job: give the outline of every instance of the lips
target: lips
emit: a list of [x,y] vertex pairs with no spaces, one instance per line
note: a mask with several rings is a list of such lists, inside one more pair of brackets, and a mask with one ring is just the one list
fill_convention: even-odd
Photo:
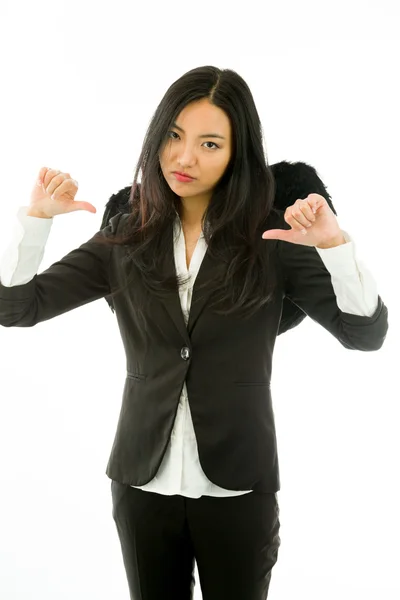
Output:
[[173,172],[173,174],[176,180],[182,183],[190,183],[194,181],[195,180],[193,177],[181,174],[180,172]]
[[190,179],[194,179],[193,177],[188,174],[187,174],[183,172],[175,171],[174,174]]

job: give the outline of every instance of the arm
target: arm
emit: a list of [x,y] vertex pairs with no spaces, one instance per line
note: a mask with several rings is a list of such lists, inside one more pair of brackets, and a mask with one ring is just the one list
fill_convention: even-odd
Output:
[[336,296],[336,301],[341,311],[356,315],[365,316],[372,316],[378,307],[378,294],[376,281],[371,273],[357,256],[355,243],[351,237],[347,232],[342,230],[344,240],[342,244],[325,249],[315,247],[318,253],[330,274],[333,288]]
[[21,207],[18,212],[19,223],[12,242],[2,258],[0,272],[0,325],[7,327],[30,327],[110,294],[110,286],[108,268],[111,255],[111,246],[101,246],[95,242],[97,236],[115,233],[121,214],[115,215],[107,226],[78,248],[73,250],[42,273],[37,274],[53,219],[42,219],[26,215],[27,207]]
[[[388,328],[388,311],[381,298],[376,292],[371,275],[366,273],[365,269],[361,271],[361,277],[355,258],[353,242],[324,249],[277,240],[277,251],[284,282],[284,293],[311,318],[325,328],[346,348],[364,351],[373,351],[382,347]],[[279,228],[289,229],[281,214]],[[327,266],[333,271],[332,275]]]

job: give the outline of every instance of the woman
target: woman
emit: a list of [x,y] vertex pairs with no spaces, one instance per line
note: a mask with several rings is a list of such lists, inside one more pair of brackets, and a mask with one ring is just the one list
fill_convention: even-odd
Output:
[[[144,141],[131,192],[131,213],[115,215],[93,238],[42,273],[18,285],[16,277],[0,284],[0,323],[6,326],[31,326],[112,293],[127,358],[127,374],[117,430],[106,473],[112,480],[113,510],[132,600],[188,599],[193,597],[195,558],[204,600],[265,600],[280,546],[277,492],[280,488],[276,438],[270,388],[273,349],[279,325],[283,296],[287,296],[339,340],[345,348],[368,351],[381,348],[387,331],[387,310],[368,275],[354,283],[347,272],[341,290],[333,286],[330,272],[325,266],[343,245],[342,260],[352,261],[350,236],[341,230],[324,197],[314,193],[294,203],[283,214],[273,208],[274,180],[265,158],[259,117],[249,87],[237,73],[208,66],[189,71],[169,88],[153,116]],[[78,185],[69,174],[42,168],[24,223],[78,210],[97,211],[90,203],[74,201]],[[353,289],[351,308],[346,305],[346,291]],[[142,174],[139,192],[137,175]]]

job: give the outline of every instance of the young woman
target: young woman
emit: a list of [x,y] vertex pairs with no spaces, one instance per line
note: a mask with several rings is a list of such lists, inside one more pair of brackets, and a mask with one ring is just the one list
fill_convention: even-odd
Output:
[[[298,200],[283,213],[274,209],[275,182],[265,158],[260,120],[249,87],[236,72],[208,66],[187,72],[168,89],[150,122],[130,193],[131,213],[115,215],[93,238],[38,275],[38,262],[18,280],[18,265],[7,279],[4,261],[0,289],[0,323],[5,326],[30,326],[111,294],[127,358],[127,373],[115,439],[106,472],[112,481],[113,515],[118,532],[132,600],[188,600],[193,597],[195,559],[204,600],[259,600],[267,598],[272,569],[278,558],[280,521],[277,493],[280,487],[275,427],[270,388],[273,350],[281,315],[282,301],[286,295],[347,348],[369,351],[381,348],[387,331],[387,311],[368,271],[359,279],[350,236],[342,231],[326,200],[316,193]],[[54,216],[77,210],[97,211],[92,204],[74,201],[78,183],[68,173],[42,168],[27,211],[18,215],[26,228],[40,221],[44,231]],[[312,364],[304,357],[304,377],[312,371]]]

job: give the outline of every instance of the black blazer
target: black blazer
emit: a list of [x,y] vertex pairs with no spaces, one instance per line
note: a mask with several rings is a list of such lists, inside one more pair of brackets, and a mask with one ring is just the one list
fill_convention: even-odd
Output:
[[[215,315],[208,306],[212,289],[214,262],[206,252],[194,286],[189,322],[186,328],[177,289],[164,301],[153,299],[147,335],[135,313],[135,289],[140,283],[139,279],[123,292],[114,297],[115,312],[126,353],[127,369],[119,420],[106,472],[109,477],[120,482],[140,486],[149,482],[157,472],[169,441],[185,378],[202,469],[212,482],[226,489],[277,492],[280,488],[276,436],[270,386],[273,351],[285,295],[336,338],[345,349],[377,351],[383,344],[388,328],[388,311],[380,296],[375,313],[370,317],[347,314],[338,308],[329,273],[315,248],[274,240],[265,240],[265,244],[273,244],[279,278],[273,301],[249,320]],[[96,243],[96,235],[25,284],[12,287],[0,286],[0,324],[6,327],[30,327],[110,294],[124,281],[122,262],[123,247],[104,247]],[[128,216],[118,213],[101,232],[101,236],[113,234]],[[281,212],[266,228],[289,228]],[[209,291],[200,297],[195,288],[203,281],[210,281]],[[173,233],[171,228],[169,259],[173,261]]]

